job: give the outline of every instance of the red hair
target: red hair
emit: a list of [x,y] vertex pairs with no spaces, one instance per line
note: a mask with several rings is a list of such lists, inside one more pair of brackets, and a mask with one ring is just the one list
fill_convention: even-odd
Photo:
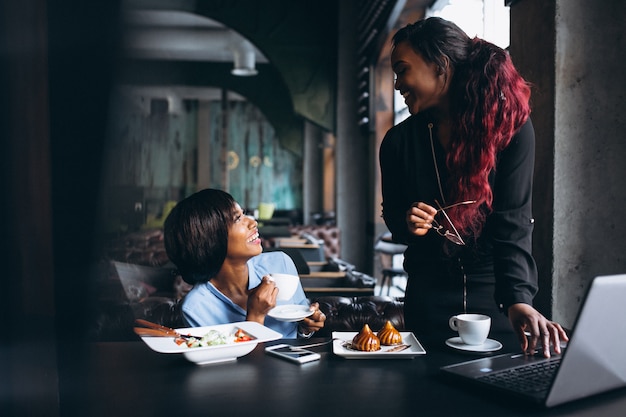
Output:
[[470,44],[470,50],[466,61],[456,66],[450,91],[452,104],[451,115],[454,120],[450,148],[446,162],[450,175],[447,199],[451,202],[470,200],[477,200],[476,204],[468,205],[451,209],[449,214],[460,233],[464,235],[479,235],[487,215],[492,211],[493,194],[489,182],[489,175],[495,168],[497,154],[507,146],[513,136],[528,119],[530,112],[530,87],[517,71],[506,51],[484,40],[473,38]]
[[455,23],[436,17],[431,17],[407,25],[396,32],[392,40],[394,45],[408,40],[414,50],[427,61],[443,68],[450,66],[454,69],[449,91],[451,104],[452,134],[446,164],[450,174],[445,197],[448,203],[476,200],[477,204],[465,205],[454,207],[448,213],[460,233],[465,236],[480,234],[486,218],[492,210],[493,194],[488,180],[490,174],[495,168],[497,154],[507,146],[515,133],[528,119],[530,112],[530,87],[516,70],[507,52],[493,44],[478,38],[471,39]]

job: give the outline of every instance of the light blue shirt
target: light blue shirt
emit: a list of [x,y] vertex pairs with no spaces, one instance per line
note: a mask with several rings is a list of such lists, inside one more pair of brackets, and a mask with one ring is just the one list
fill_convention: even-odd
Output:
[[[246,311],[223,294],[210,282],[196,284],[185,297],[182,308],[183,316],[185,320],[190,327],[208,326],[242,321],[246,321]],[[248,288],[252,289],[258,286],[262,281],[263,276],[273,273],[284,273],[298,276],[298,272],[291,258],[282,251],[262,253],[250,259],[247,263],[249,272],[249,279]],[[266,316],[264,325],[282,334],[284,338],[297,338],[297,322],[285,322]],[[291,300],[277,301],[277,305],[297,304],[302,305],[309,305],[300,282]]]

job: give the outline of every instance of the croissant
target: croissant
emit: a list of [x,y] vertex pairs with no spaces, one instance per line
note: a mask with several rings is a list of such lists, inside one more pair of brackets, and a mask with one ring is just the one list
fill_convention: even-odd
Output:
[[395,345],[403,343],[402,337],[399,331],[394,327],[390,321],[387,321],[384,327],[379,331],[377,335],[382,345]]
[[354,349],[361,351],[371,352],[380,350],[380,342],[379,338],[375,335],[366,323],[358,334],[354,336],[351,345]]

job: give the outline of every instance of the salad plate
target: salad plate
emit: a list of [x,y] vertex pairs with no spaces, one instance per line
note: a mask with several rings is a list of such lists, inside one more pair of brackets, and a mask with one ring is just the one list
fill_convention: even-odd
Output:
[[[220,334],[220,343],[207,346],[189,347],[186,340],[173,337],[140,336],[148,347],[157,352],[167,354],[182,354],[186,359],[199,365],[232,361],[251,352],[259,343],[276,340],[282,338],[281,334],[256,322],[246,321],[212,326],[175,329],[179,334],[200,337],[210,334]],[[244,339],[237,339],[236,335],[240,330],[248,336]]]
[[291,322],[299,321],[303,319],[312,315],[315,312],[309,309],[311,308],[307,305],[289,304],[291,305],[280,305],[275,307],[268,312],[269,316],[277,320]]
[[366,352],[353,349],[350,346],[352,340],[359,332],[332,332],[333,344],[333,353],[347,359],[411,359],[417,356],[426,354],[425,350],[412,332],[400,332],[404,344],[409,346],[402,350],[398,350],[394,351],[394,346],[381,346],[380,350],[373,352]]

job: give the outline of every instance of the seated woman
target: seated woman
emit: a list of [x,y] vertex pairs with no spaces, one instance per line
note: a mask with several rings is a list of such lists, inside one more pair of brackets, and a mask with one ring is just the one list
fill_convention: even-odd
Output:
[[[256,220],[245,215],[240,206],[229,193],[214,189],[205,189],[194,194],[178,203],[169,214],[164,225],[164,241],[167,255],[176,266],[185,281],[195,286],[185,297],[182,308],[184,320],[192,327],[213,325],[243,321],[256,321],[282,334],[284,338],[309,337],[324,326],[325,316],[319,309],[319,305],[315,302],[310,307],[315,313],[299,322],[282,322],[267,316],[268,312],[276,306],[278,289],[268,275],[272,273],[298,274],[292,259],[282,252],[263,253]],[[308,301],[300,284],[292,298],[280,303],[308,305]]]

